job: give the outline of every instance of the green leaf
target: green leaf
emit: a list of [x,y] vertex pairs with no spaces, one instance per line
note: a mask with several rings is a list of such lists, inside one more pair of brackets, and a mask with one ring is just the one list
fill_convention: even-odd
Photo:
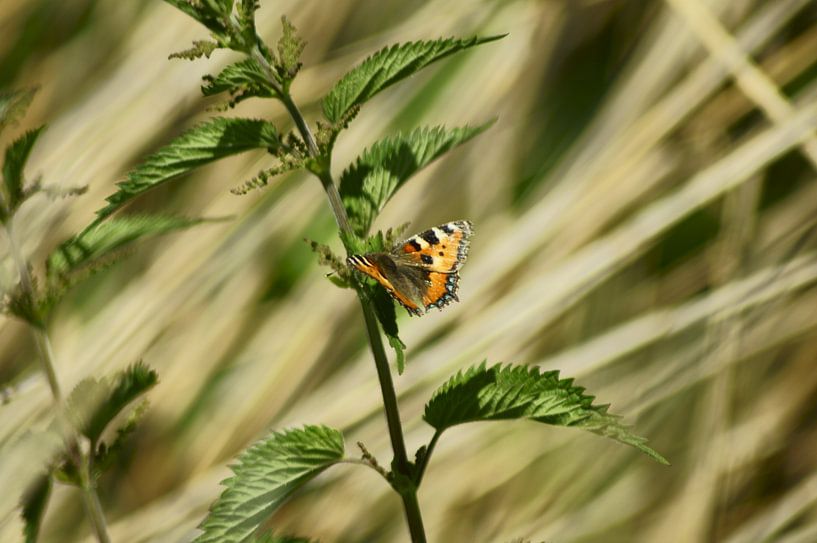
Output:
[[229,92],[234,98],[232,103],[234,104],[251,97],[274,97],[278,95],[270,85],[260,65],[252,58],[246,59],[226,66],[216,77],[208,76],[203,77],[207,84],[202,86],[202,93],[206,96],[210,96],[224,92]]
[[[94,412],[83,432],[93,443],[97,442],[102,433],[110,422],[129,404],[144,394],[158,383],[158,376],[156,372],[141,362],[137,363],[117,373],[113,378],[109,379],[110,389],[107,397],[99,409]],[[125,424],[125,428],[130,428],[130,422]]]
[[324,426],[305,426],[304,428],[275,433],[250,447],[238,457],[238,462],[231,467],[235,475],[222,483],[226,488],[200,527],[205,532],[195,539],[196,543],[223,543],[251,541],[254,533],[270,514],[278,508],[292,493],[342,458],[344,451],[343,438],[339,431]]
[[44,475],[37,479],[23,496],[22,510],[21,514],[24,522],[24,535],[26,543],[36,543],[39,533],[42,520],[52,488],[52,480],[50,476]]
[[6,148],[3,169],[3,177],[6,205],[7,211],[11,214],[22,202],[25,198],[23,170],[33,147],[44,127],[42,126],[26,133],[14,141]]
[[34,299],[27,289],[23,289],[21,282],[6,292],[3,298],[2,305],[2,313],[16,317],[36,328],[43,328],[45,324],[45,313],[39,299],[40,295],[39,288],[36,276],[32,276],[32,288],[35,294]]
[[8,91],[0,91],[0,133],[7,127],[15,124],[24,116],[36,93],[39,89],[33,86],[32,88]]
[[501,38],[505,36],[492,36],[484,38],[474,37],[466,39],[441,39],[430,41],[421,41],[395,45],[378,51],[342,77],[324,98],[322,104],[324,115],[331,122],[337,124],[348,114],[387,87],[415,73],[436,61],[462,50]]
[[560,379],[557,370],[541,373],[536,367],[497,365],[487,368],[484,362],[478,366],[458,373],[435,392],[425,408],[424,419],[439,432],[458,424],[477,421],[519,419],[523,418],[553,425],[580,428],[635,447],[661,463],[668,464],[665,458],[646,445],[646,440],[631,433],[618,417],[608,414],[606,405],[596,406],[592,404],[594,397],[584,394],[584,388],[573,385],[573,379]]
[[353,229],[360,236],[365,236],[375,218],[395,192],[413,175],[421,169],[446,152],[469,140],[489,127],[494,121],[479,126],[448,129],[441,126],[430,128],[419,128],[405,134],[400,134],[378,141],[363,153],[341,176],[339,190]]
[[82,232],[59,245],[47,258],[46,267],[48,277],[53,279],[86,268],[117,254],[131,244],[141,239],[168,233],[200,224],[207,220],[157,215],[134,215],[120,217],[94,224]]
[[93,471],[92,477],[97,478],[115,463],[124,449],[126,440],[134,431],[146,412],[149,405],[148,400],[143,400],[131,411],[123,424],[117,428],[115,436],[110,444],[99,442],[94,453]]
[[148,158],[139,166],[128,174],[127,180],[118,184],[119,190],[107,198],[109,205],[98,211],[97,223],[117,210],[133,198],[153,188],[191,171],[196,168],[222,158],[254,149],[265,148],[274,153],[278,149],[280,142],[277,131],[271,123],[263,120],[216,117],[189,130]]
[[72,391],[67,400],[72,417],[77,427],[84,436],[88,437],[92,444],[96,444],[106,427],[126,406],[153,387],[159,381],[156,372],[140,362],[118,372],[115,376],[99,379],[91,377],[82,380]]
[[232,0],[165,0],[165,2],[175,7],[189,16],[201,23],[216,34],[226,36],[229,28],[229,19],[232,9]]

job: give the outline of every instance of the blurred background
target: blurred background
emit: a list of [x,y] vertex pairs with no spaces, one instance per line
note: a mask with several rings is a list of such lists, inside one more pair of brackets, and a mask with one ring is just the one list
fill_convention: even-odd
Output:
[[[384,135],[423,124],[474,125],[498,116],[495,127],[424,171],[391,200],[374,228],[410,223],[413,232],[453,219],[472,219],[477,232],[461,279],[460,303],[416,320],[401,313],[401,336],[408,346],[406,374],[395,378],[410,451],[426,443],[433,433],[421,420],[422,407],[436,386],[457,370],[483,361],[533,364],[577,379],[673,463],[667,468],[625,446],[582,432],[523,422],[465,425],[445,432],[419,494],[430,542],[500,542],[522,537],[535,542],[817,542],[817,182],[817,2],[806,0],[548,0],[486,1],[262,0],[258,28],[269,44],[278,39],[282,13],[291,19],[309,44],[292,91],[311,122],[319,117],[319,99],[346,70],[384,45],[417,39],[508,33],[507,37],[442,62],[373,99],[338,142],[335,175],[365,147]],[[60,382],[69,391],[82,377],[107,375],[140,359],[159,371],[160,383],[149,395],[151,407],[120,464],[99,483],[114,542],[188,542],[219,490],[231,458],[268,431],[305,423],[324,423],[343,430],[350,457],[361,440],[385,466],[392,459],[378,386],[356,298],[326,281],[304,237],[340,247],[320,183],[304,174],[289,175],[241,198],[227,192],[271,163],[262,152],[224,160],[141,198],[129,209],[236,218],[145,243],[136,254],[72,291],[51,326]],[[130,167],[190,126],[209,117],[218,101],[200,97],[200,78],[236,58],[225,52],[193,63],[166,58],[207,33],[191,19],[157,0],[3,0],[0,4],[0,86],[4,89],[36,84],[42,87],[22,125],[3,134],[6,138],[43,123],[49,124],[29,162],[28,176],[64,186],[89,185],[85,196],[55,203],[37,197],[22,209],[17,226],[26,253],[37,263],[58,243],[85,226]],[[321,475],[273,517],[271,526],[330,542],[408,541],[398,496],[371,471],[344,464]],[[7,468],[27,461],[19,436],[48,422],[52,403],[29,332],[20,322],[0,319],[0,378],[6,399],[0,410],[0,443]],[[90,540],[77,491],[59,486],[47,510],[42,542]],[[234,114],[268,118],[288,128],[284,109],[268,100],[243,102]],[[2,500],[0,541],[20,540],[14,493]],[[0,278],[6,289],[17,277],[6,257]]]

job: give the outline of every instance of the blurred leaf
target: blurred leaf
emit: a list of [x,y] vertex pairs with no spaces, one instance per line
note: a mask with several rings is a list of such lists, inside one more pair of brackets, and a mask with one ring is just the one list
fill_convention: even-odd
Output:
[[24,116],[36,93],[39,89],[33,86],[32,88],[8,91],[0,91],[0,133],[8,126],[14,125]]
[[5,203],[6,211],[11,215],[23,201],[25,197],[23,171],[31,151],[36,141],[44,127],[42,126],[26,133],[11,143],[6,149],[3,167],[3,178],[5,194]]
[[195,543],[226,542],[241,542],[249,540],[259,525],[295,491],[324,470],[341,459],[344,452],[343,438],[340,432],[325,426],[305,426],[304,428],[275,433],[250,447],[238,457],[238,463],[230,467],[236,475],[222,482],[226,489],[212,507],[209,515],[199,527],[205,532],[195,539]]
[[[156,372],[141,362],[137,363],[117,373],[110,381],[112,386],[107,398],[97,411],[93,413],[83,433],[90,439],[92,443],[96,443],[108,424],[129,404],[148,391],[158,383],[158,376]],[[130,432],[138,419],[132,419],[124,426],[126,434]]]
[[208,76],[203,77],[207,84],[202,86],[202,93],[206,96],[210,96],[224,92],[228,92],[233,98],[233,104],[251,97],[273,97],[277,95],[269,83],[260,65],[252,58],[246,59],[226,66],[216,77]]
[[421,169],[446,152],[469,140],[489,127],[494,121],[479,126],[448,129],[441,126],[430,128],[419,128],[405,134],[398,134],[379,141],[364,151],[362,155],[348,168],[341,175],[339,190],[353,228],[358,235],[365,236],[375,218],[388,201],[404,182]]
[[662,464],[669,464],[665,458],[646,445],[646,439],[634,435],[620,421],[618,417],[608,414],[606,405],[596,407],[592,404],[594,397],[584,394],[584,388],[573,385],[573,379],[559,379],[558,370],[540,373],[538,368],[497,364],[487,369],[484,362],[478,366],[459,372],[435,392],[425,408],[424,419],[439,432],[456,425],[468,422],[524,418],[553,425],[580,428],[635,447]]
[[47,506],[52,487],[52,480],[50,476],[45,475],[36,479],[32,485],[24,495],[21,514],[24,522],[24,535],[26,543],[36,543],[39,533],[43,515]]
[[[45,320],[45,316],[42,305],[39,300],[32,298],[31,294],[19,283],[6,292],[2,304],[2,313],[16,317],[36,328],[43,328]],[[37,282],[36,277],[32,275],[32,289],[37,293],[39,289]],[[39,294],[34,294],[39,298]]]
[[131,412],[128,416],[124,424],[116,429],[116,434],[110,445],[102,442],[98,443],[94,453],[95,455],[93,464],[94,470],[93,476],[97,478],[109,468],[120,456],[124,448],[124,444],[127,438],[133,433],[146,412],[149,405],[148,400],[142,400]]
[[170,54],[168,58],[171,59],[177,58],[191,60],[203,57],[209,58],[213,51],[221,46],[218,43],[206,40],[193,40],[193,47]]
[[282,536],[276,535],[271,532],[267,532],[262,535],[251,539],[252,543],[313,543],[317,541],[312,539],[305,538],[294,536]]
[[217,117],[192,128],[146,159],[144,163],[129,173],[126,181],[118,184],[119,190],[107,198],[109,205],[98,211],[97,223],[120,208],[131,199],[159,185],[171,180],[196,168],[222,158],[257,148],[266,148],[274,153],[278,149],[280,142],[277,131],[271,123],[263,120]]
[[73,389],[67,400],[73,418],[79,431],[90,440],[92,444],[96,444],[107,426],[126,406],[153,387],[159,381],[156,372],[142,363],[138,362],[113,376],[98,380],[92,377],[84,379]]
[[[112,387],[108,380],[104,378],[86,377],[76,384],[66,399],[67,411],[73,427],[86,437],[90,434],[91,421],[98,417],[97,413],[105,410],[104,404],[111,394]],[[66,464],[73,464],[66,457]]]
[[134,215],[115,218],[92,226],[61,244],[48,256],[46,263],[47,274],[49,278],[68,274],[82,268],[92,267],[95,262],[103,260],[139,240],[148,237],[160,235],[194,226],[203,223],[207,219],[193,219],[182,217],[155,215]]
[[336,124],[340,122],[358,106],[363,104],[379,92],[391,85],[415,73],[434,62],[459,51],[504,37],[504,35],[483,38],[475,37],[467,39],[441,39],[430,41],[411,42],[392,46],[378,51],[342,77],[322,101],[323,113],[329,121]]

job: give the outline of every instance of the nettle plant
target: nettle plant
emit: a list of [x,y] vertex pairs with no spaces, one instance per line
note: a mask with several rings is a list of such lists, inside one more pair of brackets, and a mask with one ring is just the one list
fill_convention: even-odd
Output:
[[[98,478],[114,464],[147,407],[144,398],[130,411],[125,410],[158,382],[156,373],[140,361],[108,377],[83,379],[66,397],[57,376],[55,352],[49,334],[54,310],[70,288],[121,259],[138,240],[198,225],[202,220],[156,215],[132,215],[94,223],[57,246],[40,265],[35,266],[23,254],[17,232],[18,212],[25,203],[37,195],[59,198],[83,194],[85,187],[65,188],[45,184],[38,178],[29,181],[23,173],[33,147],[44,130],[41,126],[13,139],[5,148],[0,189],[0,225],[5,232],[10,258],[19,277],[14,285],[3,285],[2,313],[27,323],[36,344],[40,368],[46,377],[54,404],[53,423],[44,431],[23,433],[15,445],[31,453],[27,458],[30,469],[38,472],[23,493],[21,501],[25,540],[30,543],[37,540],[42,518],[55,482],[77,487],[81,492],[83,507],[99,542],[109,542],[105,518],[96,487]],[[22,118],[35,95],[37,89],[24,89],[0,93],[0,136]]]

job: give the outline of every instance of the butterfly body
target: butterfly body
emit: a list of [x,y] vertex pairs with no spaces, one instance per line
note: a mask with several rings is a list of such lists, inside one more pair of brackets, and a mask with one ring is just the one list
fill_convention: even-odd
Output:
[[346,260],[349,265],[377,281],[400,303],[413,315],[421,315],[430,308],[441,308],[457,300],[458,272],[467,257],[472,228],[470,221],[454,221],[427,230],[395,245],[389,252],[379,252],[351,256]]

